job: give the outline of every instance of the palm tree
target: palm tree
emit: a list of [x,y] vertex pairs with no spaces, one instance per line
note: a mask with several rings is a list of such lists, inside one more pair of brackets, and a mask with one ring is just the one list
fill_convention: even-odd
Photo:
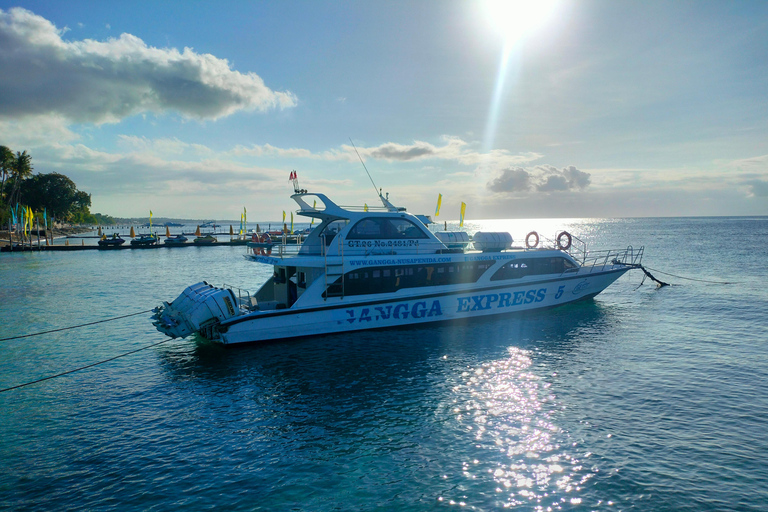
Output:
[[17,202],[19,198],[20,188],[21,182],[32,174],[33,168],[31,164],[31,156],[26,151],[16,153],[11,171],[14,184],[13,185],[13,190],[11,194],[9,204],[13,204],[14,196]]
[[5,146],[0,146],[0,175],[2,180],[0,183],[0,201],[1,203],[4,196],[4,187],[6,180],[11,173],[15,160],[12,150]]

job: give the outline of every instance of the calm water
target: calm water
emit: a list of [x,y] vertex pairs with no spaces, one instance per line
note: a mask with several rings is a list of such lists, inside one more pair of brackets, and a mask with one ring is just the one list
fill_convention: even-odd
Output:
[[[568,220],[560,224],[597,248],[645,245],[645,266],[677,275],[733,284],[715,284],[658,276],[677,285],[658,290],[636,270],[629,273],[594,300],[548,311],[476,322],[334,336],[225,349],[198,339],[175,340],[96,367],[0,394],[0,508],[11,510],[499,510],[765,510],[768,499],[768,291],[768,217],[676,219]],[[147,310],[201,279],[254,290],[269,274],[242,259],[243,247],[0,255],[0,338],[29,333]],[[102,360],[163,340],[146,314],[90,327],[0,343],[0,389]],[[512,221],[493,221],[473,228],[508,229],[518,236],[528,230]],[[526,225],[552,233],[551,221],[536,221]]]

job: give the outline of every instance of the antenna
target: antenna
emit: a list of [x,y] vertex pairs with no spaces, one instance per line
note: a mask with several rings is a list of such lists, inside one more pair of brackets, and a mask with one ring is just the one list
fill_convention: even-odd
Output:
[[357,150],[355,145],[350,136],[350,141],[366,172],[371,182],[374,187],[375,192],[377,192],[378,196],[381,197],[381,192],[377,188],[362,158]]

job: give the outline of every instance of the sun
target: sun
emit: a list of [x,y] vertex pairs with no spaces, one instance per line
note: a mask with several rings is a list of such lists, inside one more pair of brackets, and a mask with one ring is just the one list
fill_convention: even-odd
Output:
[[481,4],[485,16],[489,25],[504,38],[506,44],[512,44],[542,26],[552,15],[560,2],[556,0],[483,0]]

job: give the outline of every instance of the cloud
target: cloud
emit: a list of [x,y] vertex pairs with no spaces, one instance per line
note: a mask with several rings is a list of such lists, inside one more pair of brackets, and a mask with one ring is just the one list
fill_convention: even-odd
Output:
[[520,167],[504,169],[499,175],[489,181],[486,186],[490,191],[498,193],[515,193],[524,192],[534,189],[540,192],[555,192],[560,191],[583,190],[589,186],[591,181],[590,174],[579,170],[574,166],[570,166],[560,169],[547,165],[541,165],[529,170]]
[[749,186],[749,195],[756,197],[768,197],[768,181],[758,180],[751,180],[745,183]]
[[491,181],[487,185],[488,189],[494,192],[518,192],[531,190],[531,174],[524,169],[520,168],[514,169],[506,169],[502,171],[501,175]]
[[138,37],[128,34],[102,41],[86,40],[69,42],[61,38],[65,32],[44,18],[22,8],[14,8],[0,13],[0,117],[16,119],[32,116],[59,116],[75,122],[113,123],[123,118],[143,112],[161,113],[174,111],[185,117],[201,119],[218,119],[240,110],[259,111],[296,106],[297,100],[293,93],[272,91],[256,73],[241,73],[232,69],[228,61],[209,54],[199,54],[187,47],[182,51],[149,47]]

